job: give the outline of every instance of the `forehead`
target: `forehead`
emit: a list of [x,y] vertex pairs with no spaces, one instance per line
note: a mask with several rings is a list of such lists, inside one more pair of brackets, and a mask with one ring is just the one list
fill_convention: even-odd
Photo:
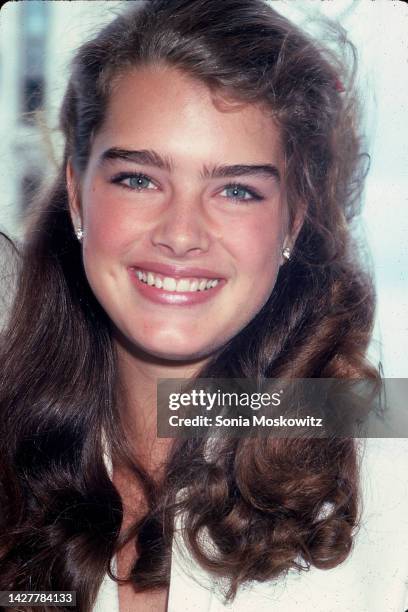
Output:
[[104,146],[116,144],[156,149],[171,147],[188,154],[219,155],[227,154],[237,158],[237,163],[242,163],[243,157],[260,162],[278,162],[282,157],[280,133],[272,117],[272,111],[258,104],[239,102],[211,89],[204,83],[173,67],[161,66],[145,66],[130,70],[116,79],[111,91],[104,122],[96,138],[104,140]]

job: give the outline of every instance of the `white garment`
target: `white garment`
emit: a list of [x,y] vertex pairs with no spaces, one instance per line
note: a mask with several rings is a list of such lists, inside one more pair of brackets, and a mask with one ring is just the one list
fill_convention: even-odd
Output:
[[[344,563],[330,570],[319,570],[313,567],[307,572],[291,572],[276,582],[254,583],[249,587],[240,589],[233,603],[225,606],[214,580],[187,554],[181,535],[176,531],[173,543],[168,612],[296,612],[405,612],[408,608],[408,439],[369,439],[363,442],[363,456],[361,468],[362,496],[362,515],[361,526],[355,538],[352,552]],[[119,612],[117,586],[107,576],[102,584],[93,612]]]

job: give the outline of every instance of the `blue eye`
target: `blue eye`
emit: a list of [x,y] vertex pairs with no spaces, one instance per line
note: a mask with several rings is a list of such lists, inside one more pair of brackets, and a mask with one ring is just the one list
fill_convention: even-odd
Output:
[[120,173],[113,178],[111,182],[115,184],[120,184],[120,185],[132,190],[137,190],[156,189],[155,185],[150,178],[142,174],[138,174]]
[[257,200],[255,201],[263,200],[263,197],[258,194],[253,190],[243,185],[235,184],[237,185],[229,185],[225,186],[221,193],[226,195],[222,196],[232,200],[241,201],[248,201]]
[[131,176],[127,179],[129,187],[139,189],[147,189],[152,188],[151,186],[152,182],[149,178],[143,175],[134,175],[136,176]]

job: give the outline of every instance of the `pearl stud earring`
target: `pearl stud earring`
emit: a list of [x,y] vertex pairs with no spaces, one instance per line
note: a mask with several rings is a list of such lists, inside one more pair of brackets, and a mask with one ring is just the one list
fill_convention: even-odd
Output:
[[78,227],[75,231],[76,236],[78,240],[79,241],[81,242],[83,238],[83,234],[84,235],[82,227]]
[[291,251],[289,247],[285,247],[282,251],[282,255],[285,260],[289,261],[291,256]]

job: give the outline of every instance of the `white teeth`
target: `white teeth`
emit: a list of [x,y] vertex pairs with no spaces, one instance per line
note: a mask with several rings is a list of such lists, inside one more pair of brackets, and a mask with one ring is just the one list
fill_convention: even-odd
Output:
[[177,284],[176,290],[178,291],[176,292],[188,292],[190,287],[190,281],[187,279],[180,279]]
[[176,280],[172,278],[168,277],[165,277],[163,283],[163,289],[169,291],[175,291],[176,289]]
[[163,288],[165,291],[190,292],[201,291],[208,290],[217,286],[220,280],[215,279],[192,279],[192,280],[185,278],[177,280],[171,277],[160,278],[159,276],[156,277],[154,273],[137,270],[136,275],[139,280],[145,283],[149,286],[154,286],[159,289]]

